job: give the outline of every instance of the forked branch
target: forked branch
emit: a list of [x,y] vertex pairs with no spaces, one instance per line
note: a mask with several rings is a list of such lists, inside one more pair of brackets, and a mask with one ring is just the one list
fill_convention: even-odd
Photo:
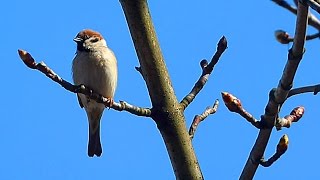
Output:
[[[297,8],[293,6],[292,6],[284,0],[271,0],[274,2],[278,5],[288,10],[294,14],[297,15]],[[319,32],[320,30],[320,23],[319,19],[310,12],[308,16],[307,15],[308,19],[308,24],[312,26],[318,30]]]
[[[271,128],[267,126],[266,125],[263,120],[258,120],[255,118],[248,112],[243,108],[241,103],[240,100],[231,94],[226,92],[222,92],[222,97],[226,106],[229,110],[229,111],[237,113],[247,120],[249,122],[254,126],[259,129],[267,128]],[[275,125],[277,129],[277,130],[281,130],[283,126],[289,128],[293,122],[297,122],[300,120],[304,113],[304,107],[300,106],[298,106],[291,111],[290,115],[285,116],[284,118],[277,118]]]
[[307,25],[308,21],[308,6],[299,2],[298,5],[296,25],[295,35],[293,45],[288,54],[288,59],[281,78],[278,85],[275,89],[271,90],[269,94],[269,100],[266,106],[264,115],[261,116],[261,119],[268,128],[262,129],[260,130],[256,141],[251,151],[245,166],[240,177],[241,180],[252,179],[258,167],[261,158],[262,158],[269,140],[271,133],[281,107],[287,98],[290,90],[292,87],[293,81],[299,64],[303,56]]
[[288,148],[289,140],[287,135],[283,135],[280,140],[277,146],[275,154],[266,161],[263,157],[261,158],[259,163],[261,163],[259,164],[265,167],[269,167],[270,166],[276,161],[286,152]]
[[211,114],[214,114],[217,110],[219,103],[219,101],[217,100],[215,100],[214,105],[211,107],[207,107],[205,111],[202,114],[198,115],[195,116],[191,125],[189,129],[189,135],[191,139],[193,139],[195,132],[199,124],[204,120]]
[[199,93],[206,83],[209,77],[209,76],[212,72],[215,65],[218,61],[223,52],[227,49],[227,39],[223,36],[219,41],[217,46],[217,50],[213,57],[212,58],[209,64],[208,63],[205,59],[200,62],[200,65],[202,69],[202,73],[200,77],[188,95],[186,95],[180,103],[182,110],[186,109],[190,103],[194,100],[197,94]]
[[300,0],[306,3],[313,9],[319,13],[320,13],[320,7],[319,0]]

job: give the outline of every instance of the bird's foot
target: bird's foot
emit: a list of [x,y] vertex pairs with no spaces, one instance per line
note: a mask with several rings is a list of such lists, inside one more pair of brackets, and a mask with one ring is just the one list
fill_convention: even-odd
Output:
[[107,106],[109,110],[112,106],[114,102],[113,98],[109,97],[106,98],[108,99]]

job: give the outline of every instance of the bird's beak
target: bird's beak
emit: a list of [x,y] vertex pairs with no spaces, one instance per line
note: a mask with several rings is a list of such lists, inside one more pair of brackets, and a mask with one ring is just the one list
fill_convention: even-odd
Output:
[[84,40],[82,38],[78,37],[74,38],[73,41],[75,41],[77,43],[82,42]]

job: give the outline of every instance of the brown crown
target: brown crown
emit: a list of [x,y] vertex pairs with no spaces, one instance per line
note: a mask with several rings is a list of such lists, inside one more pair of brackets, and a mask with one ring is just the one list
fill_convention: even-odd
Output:
[[84,30],[79,32],[76,37],[78,37],[84,39],[84,40],[89,38],[92,37],[100,37],[98,38],[103,39],[102,35],[98,32],[94,31],[90,29],[86,29]]

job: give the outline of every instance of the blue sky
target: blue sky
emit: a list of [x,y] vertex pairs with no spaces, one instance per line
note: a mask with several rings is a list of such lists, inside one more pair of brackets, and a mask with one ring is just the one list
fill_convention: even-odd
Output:
[[[115,101],[123,100],[139,106],[150,107],[150,102],[145,84],[141,76],[134,68],[138,63],[137,58],[120,3],[116,1],[47,1],[49,2],[12,0],[2,2],[2,9],[0,13],[2,27],[0,31],[4,40],[1,46],[0,58],[3,64],[0,73],[2,80],[2,99],[0,128],[1,148],[0,179],[16,180],[27,179],[37,180],[74,179],[175,179],[166,149],[160,134],[154,122],[150,119],[135,116],[125,112],[106,110],[103,116],[101,134],[103,153],[101,158],[87,158],[88,127],[85,112],[79,106],[75,95],[67,91],[38,72],[28,69],[20,60],[17,54],[19,48],[29,51],[37,61],[43,61],[64,79],[71,81],[71,63],[74,56],[76,45],[72,40],[81,29],[90,28],[101,32],[116,55],[118,60],[119,78]],[[156,30],[176,94],[179,100],[190,91],[201,72],[199,61],[204,58],[210,59],[215,51],[218,40],[224,35],[228,40],[228,48],[216,66],[205,87],[184,113],[189,127],[194,115],[201,113],[207,105],[212,105],[215,99],[220,99],[220,105],[217,112],[201,124],[196,133],[193,143],[205,179],[238,179],[256,138],[258,131],[238,115],[228,111],[222,102],[220,92],[227,91],[241,99],[243,106],[257,118],[264,112],[269,90],[277,85],[287,58],[287,51],[292,46],[282,45],[274,40],[274,30],[283,29],[293,34],[295,27],[295,16],[270,1],[216,1],[204,0],[183,2],[182,1],[148,1]],[[290,142],[288,151],[270,168],[259,167],[254,179],[319,179],[318,166],[320,146],[317,140],[319,127],[319,96],[305,94],[289,99],[279,115],[285,116],[296,106],[301,105],[305,106],[305,114],[299,123],[293,124],[291,128],[273,132],[265,154],[269,158],[274,152],[278,141],[283,134],[288,134]],[[306,52],[297,72],[294,84],[295,87],[319,83],[319,79],[316,75],[320,68],[318,40],[306,42]],[[308,32],[315,33],[315,29],[309,27]]]

